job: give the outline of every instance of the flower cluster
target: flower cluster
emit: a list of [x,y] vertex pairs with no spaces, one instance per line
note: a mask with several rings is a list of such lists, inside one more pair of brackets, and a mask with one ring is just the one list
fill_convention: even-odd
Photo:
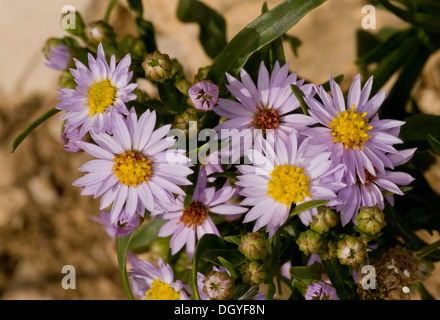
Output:
[[[402,148],[403,141],[399,136],[403,121],[381,118],[380,109],[386,98],[385,92],[373,93],[373,76],[364,81],[357,75],[345,95],[339,83],[330,76],[328,83],[320,85],[302,80],[287,62],[270,59],[241,65],[237,68],[227,68],[215,77],[216,68],[201,68],[193,81],[187,80],[179,62],[162,53],[149,41],[147,30],[140,41],[128,37],[119,43],[110,26],[100,22],[86,27],[83,39],[89,46],[80,50],[76,42],[51,40],[45,46],[46,65],[70,75],[73,81],[59,90],[57,111],[64,111],[59,119],[63,121],[62,141],[66,152],[85,152],[91,158],[78,169],[83,174],[72,184],[81,188],[81,194],[100,200],[100,214],[91,218],[103,224],[108,235],[115,239],[121,268],[128,264],[128,279],[123,281],[127,292],[145,300],[171,300],[282,299],[281,280],[288,286],[290,298],[299,295],[308,300],[336,300],[348,297],[349,289],[345,288],[342,298],[337,290],[350,281],[357,287],[356,279],[339,279],[348,272],[363,274],[360,270],[390,220],[384,209],[394,206],[394,195],[402,195],[414,178],[396,168],[410,161],[417,148]],[[149,81],[157,90],[152,93],[138,86],[140,79]],[[150,251],[149,260],[138,259],[136,252]],[[98,25],[109,32],[90,32]],[[310,262],[305,266],[301,264],[308,257]],[[332,274],[326,274],[329,264]],[[344,283],[331,283],[335,279]]]

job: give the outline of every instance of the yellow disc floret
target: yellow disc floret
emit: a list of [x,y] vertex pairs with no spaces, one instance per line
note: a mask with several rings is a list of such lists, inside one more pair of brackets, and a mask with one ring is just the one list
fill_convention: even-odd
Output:
[[280,203],[285,203],[289,208],[293,203],[302,202],[306,196],[310,197],[308,181],[309,183],[309,178],[303,174],[303,168],[293,166],[287,165],[277,165],[274,170],[270,173],[271,179],[268,183],[268,189],[267,193],[271,198]]
[[194,231],[197,226],[198,225],[202,225],[208,215],[208,208],[201,203],[199,202],[191,202],[183,211],[181,218],[180,218],[178,223],[179,223],[183,222],[185,227],[189,228],[190,226]]
[[347,150],[350,147],[354,149],[358,148],[363,150],[363,144],[368,141],[369,137],[367,131],[373,129],[373,127],[368,125],[368,120],[364,119],[368,112],[363,113],[355,112],[355,107],[353,104],[352,109],[341,112],[331,121],[330,126],[332,128],[333,142],[342,142]]
[[88,92],[89,112],[89,116],[92,117],[95,113],[99,113],[104,112],[107,108],[113,104],[116,99],[117,89],[113,86],[109,80],[104,80],[99,82],[95,82],[90,88]]
[[115,174],[118,179],[119,179],[120,183],[129,186],[136,187],[140,183],[148,181],[151,176],[152,172],[151,167],[151,160],[147,160],[144,156],[137,151],[128,151],[120,155],[116,155],[113,160],[115,163],[112,168],[112,170]]
[[168,284],[159,279],[156,279],[152,284],[152,288],[147,291],[146,292],[146,300],[179,300],[180,298],[180,293],[178,292]]

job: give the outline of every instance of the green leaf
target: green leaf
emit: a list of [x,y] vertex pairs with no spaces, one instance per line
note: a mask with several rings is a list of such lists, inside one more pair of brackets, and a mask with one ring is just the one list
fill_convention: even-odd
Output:
[[198,23],[200,27],[199,39],[202,46],[210,58],[214,59],[225,47],[227,42],[226,37],[226,23],[223,17],[217,12],[202,2],[195,0],[180,0],[177,9],[177,16],[180,21],[188,23],[191,22]]
[[217,258],[223,267],[225,267],[230,273],[231,277],[235,280],[237,280],[241,278],[241,274],[239,270],[234,266],[234,264],[225,259],[220,256],[217,257]]
[[387,98],[382,105],[379,111],[381,117],[402,120],[409,115],[408,114],[405,109],[414,85],[419,78],[426,62],[431,54],[431,51],[426,46],[419,42],[413,49],[402,66],[402,70]]
[[306,202],[305,202],[298,205],[292,208],[290,212],[290,217],[292,217],[297,215],[300,213],[310,209],[319,207],[324,205],[328,203],[330,201],[326,200],[311,200]]
[[127,254],[131,241],[133,237],[134,233],[126,236],[120,237],[116,237],[115,241],[119,268],[121,275],[123,286],[129,300],[133,300],[133,294],[132,294],[128,277],[126,266],[127,258]]
[[241,236],[226,236],[222,238],[224,239],[224,240],[230,243],[237,244],[235,245],[240,245],[241,241]]
[[302,43],[302,42],[299,38],[292,36],[291,36],[284,34],[282,37],[282,39],[286,41],[290,47],[295,57],[298,57],[298,49]]
[[306,266],[296,266],[289,268],[289,272],[293,279],[306,284],[311,284],[320,280],[321,280],[321,276],[324,271],[322,264],[318,262],[314,262],[312,265]]
[[440,141],[435,138],[430,134],[427,134],[427,138],[428,142],[429,143],[431,147],[433,152],[438,155],[440,155]]
[[39,117],[35,120],[22,131],[14,140],[11,147],[11,152],[14,152],[16,149],[27,136],[35,129],[41,124],[60,111],[62,111],[54,108],[53,108],[48,111]]
[[143,15],[143,5],[141,0],[127,0],[128,5],[131,10],[135,12],[138,17],[142,17]]
[[158,231],[162,227],[166,220],[155,218],[151,218],[151,221],[146,222],[135,231],[132,238],[130,243],[129,250],[135,253],[145,252],[149,247],[153,241],[157,240]]
[[326,1],[327,0],[287,0],[257,18],[243,29],[230,41],[226,47],[217,57],[212,65],[207,77],[221,87],[226,81],[225,71],[232,75],[237,75],[239,71],[245,64],[250,55],[269,43],[281,36],[303,18],[306,14]]
[[[403,186],[398,188],[403,192],[407,192],[413,189],[413,187],[409,186]],[[393,195],[394,193],[390,191],[386,190],[385,189],[382,193],[383,197],[385,197],[389,195]]]
[[155,30],[154,26],[150,21],[144,20],[141,16],[137,16],[135,20],[135,25],[140,37],[143,42],[145,46],[146,52],[151,53],[157,50],[157,46],[155,38]]
[[157,87],[160,98],[168,110],[172,113],[179,114],[184,112],[188,108],[187,99],[177,88],[175,85],[175,79],[173,78],[166,81],[157,83]]
[[291,89],[294,94],[298,100],[301,108],[304,114],[307,115],[308,115],[308,111],[309,107],[305,101],[304,98],[305,95],[301,89],[297,86],[293,84],[291,84]]
[[344,266],[340,264],[338,259],[336,258],[331,260],[323,261],[322,262],[325,272],[329,278],[332,284],[335,288],[338,296],[341,300],[357,300],[358,298],[356,291],[356,285],[354,282],[349,269],[348,266]]
[[422,282],[418,281],[416,283],[416,287],[419,293],[422,300],[436,300],[435,297],[433,297],[425,287]]
[[379,3],[387,9],[405,21],[411,24],[422,28],[435,33],[440,32],[440,21],[438,18],[438,16],[424,13],[408,11],[402,9],[392,4],[387,0],[379,0]]
[[410,116],[405,119],[405,124],[401,127],[400,138],[407,143],[409,143],[418,147],[426,149],[430,149],[430,145],[427,139],[427,134],[431,135],[434,139],[440,139],[440,116],[425,114],[417,114]]

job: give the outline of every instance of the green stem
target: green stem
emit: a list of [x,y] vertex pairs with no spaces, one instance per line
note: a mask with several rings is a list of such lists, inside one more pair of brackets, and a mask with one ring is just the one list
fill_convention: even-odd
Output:
[[113,9],[117,2],[117,0],[111,0],[107,8],[103,21],[106,23],[110,22],[109,21],[110,15]]
[[420,260],[422,259],[431,253],[439,249],[440,244],[440,240],[439,240],[435,242],[429,245],[428,245],[421,249],[416,252],[416,257]]
[[39,117],[35,120],[22,131],[14,140],[11,146],[11,152],[13,153],[16,149],[27,136],[35,129],[41,124],[48,119],[60,111],[62,111],[54,108],[53,108],[48,111]]

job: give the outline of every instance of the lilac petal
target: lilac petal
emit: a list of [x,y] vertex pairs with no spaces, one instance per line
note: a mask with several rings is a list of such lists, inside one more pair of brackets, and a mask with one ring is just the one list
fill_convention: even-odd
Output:
[[114,127],[114,137],[120,146],[125,150],[131,150],[132,146],[132,143],[130,133],[126,125],[126,124],[121,115],[117,115],[119,116],[116,116],[113,123]]
[[125,204],[128,192],[128,186],[123,185],[118,187],[114,203],[113,204],[110,215],[110,220],[112,224],[116,223],[116,222],[124,204]]
[[138,188],[129,187],[128,190],[126,201],[125,210],[129,218],[130,217],[131,218],[135,214],[138,202],[138,194],[136,190]]
[[352,106],[355,106],[355,113],[359,107],[359,103],[361,91],[361,86],[360,75],[358,74],[352,84],[349,90],[347,98],[347,109],[351,109]]
[[90,143],[79,141],[76,143],[85,151],[94,157],[97,158],[109,160],[113,160],[114,156],[113,154],[96,145]]
[[247,211],[248,211],[248,209],[244,207],[242,207],[235,205],[217,205],[219,206],[210,207],[209,211],[213,213],[227,215],[231,215],[243,213]]
[[334,79],[330,76],[330,83],[331,89],[333,96],[334,105],[336,108],[338,112],[342,112],[346,110],[345,106],[344,97],[342,92],[339,86]]

